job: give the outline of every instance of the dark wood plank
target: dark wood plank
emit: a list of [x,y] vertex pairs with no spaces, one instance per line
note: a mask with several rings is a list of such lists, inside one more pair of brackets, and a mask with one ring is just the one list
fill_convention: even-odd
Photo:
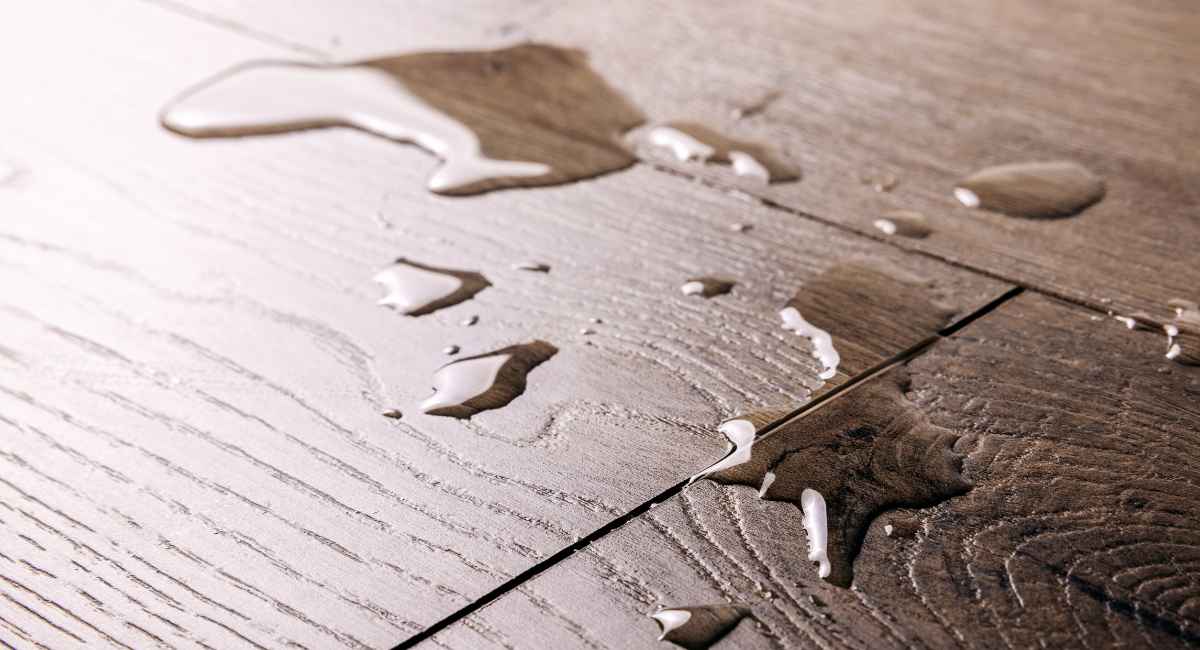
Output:
[[[445,632],[435,641],[448,647],[655,647],[656,623],[646,616],[656,607],[741,602],[755,614],[717,647],[1193,647],[1200,639],[1200,547],[1197,436],[1200,431],[1200,372],[1161,360],[1162,336],[1129,330],[1110,320],[1097,320],[1080,309],[1027,293],[1009,302],[907,364],[904,406],[911,414],[960,437],[952,448],[965,456],[962,472],[973,486],[968,492],[925,507],[888,508],[871,521],[853,566],[854,588],[844,590],[819,579],[805,556],[805,534],[799,509],[787,502],[758,499],[755,488],[703,480]],[[784,426],[798,446],[877,421],[893,407],[880,385],[895,381],[892,372],[842,394],[826,407]],[[850,456],[824,442],[804,454],[813,462],[775,480],[820,481],[826,468],[843,469]],[[840,535],[831,522],[831,541]]]
[[[876,237],[872,222],[885,212],[904,208],[925,214],[934,231],[928,238],[892,241],[1076,301],[1124,313],[1161,308],[1170,298],[1196,299],[1200,270],[1194,262],[1200,227],[1194,216],[1197,194],[1200,82],[1191,72],[1200,61],[1200,15],[1190,3],[1001,2],[901,3],[883,0],[846,6],[843,2],[726,4],[718,2],[531,4],[522,12],[506,6],[409,20],[411,4],[375,0],[355,12],[284,11],[270,3],[242,3],[217,9],[222,16],[319,47],[338,37],[328,53],[344,61],[422,46],[489,46],[531,38],[585,50],[594,64],[654,120],[699,122],[735,138],[772,145],[803,169],[803,182],[762,187],[735,183],[727,167],[680,163],[658,152],[654,163],[754,193],[783,205]],[[957,180],[995,164],[1075,159],[1105,179],[1107,196],[1078,217],[1056,220],[1026,220],[962,208],[951,195]],[[472,42],[454,28],[459,21],[483,28]],[[736,111],[775,97],[752,116],[736,119]],[[898,181],[889,193],[874,190],[880,178]]]
[[[17,647],[92,645],[379,647],[396,643],[631,508],[720,454],[725,441],[713,426],[747,407],[798,403],[821,384],[806,342],[780,329],[778,312],[800,287],[840,264],[858,263],[922,281],[942,317],[971,310],[1005,290],[1005,285],[641,167],[581,184],[453,199],[428,194],[422,182],[436,161],[417,149],[342,130],[197,143],[158,127],[156,111],[185,84],[240,60],[282,56],[279,48],[148,5],[104,2],[72,7],[47,2],[4,18],[23,27],[0,44],[5,80],[29,95],[5,104],[4,155],[23,171],[0,189],[0,283],[0,529],[0,636]],[[559,352],[529,374],[527,392],[507,406],[463,421],[424,415],[417,410],[450,343],[469,355],[537,338],[554,343]],[[413,319],[379,306],[371,275],[400,255],[438,266],[481,271],[492,284],[469,301]],[[681,295],[684,280],[708,273],[738,280],[732,293],[709,300]],[[877,356],[901,349],[927,331],[900,327],[891,347],[874,342]],[[530,258],[550,264],[548,275],[511,268]],[[734,221],[755,224],[748,233],[730,230]]]

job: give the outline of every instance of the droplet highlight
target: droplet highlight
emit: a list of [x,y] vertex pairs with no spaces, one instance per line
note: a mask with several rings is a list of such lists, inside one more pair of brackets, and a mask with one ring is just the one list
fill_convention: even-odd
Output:
[[413,143],[441,158],[443,163],[430,177],[426,186],[433,192],[453,195],[477,193],[505,187],[559,184],[622,169],[636,161],[620,142],[621,135],[643,121],[643,115],[587,65],[586,56],[579,51],[540,44],[524,44],[499,50],[415,53],[340,65],[269,61],[242,64],[190,89],[165,107],[160,118],[164,127],[189,137],[221,137],[269,134],[335,126],[352,127],[393,141]]
[[736,605],[719,604],[713,605],[661,608],[649,615],[658,623],[660,633],[658,641],[666,641],[687,650],[704,650],[712,646],[737,626],[740,621],[749,616],[750,612],[748,608]]
[[782,327],[808,339],[812,345],[812,356],[821,363],[822,369],[817,376],[824,380],[829,380],[836,376],[838,367],[840,363],[840,356],[835,347],[830,333],[808,322],[795,307],[789,306],[780,311],[780,316],[783,321]]
[[1101,178],[1079,164],[1068,161],[1053,161],[1009,164],[986,168],[960,181],[954,189],[954,194],[958,201],[966,207],[983,209],[1017,217],[1036,219],[1048,219],[1075,215],[1103,198],[1106,185]]
[[685,296],[701,296],[705,298],[709,298],[729,293],[736,284],[734,281],[706,276],[689,279],[680,289]]
[[459,418],[468,418],[479,412],[505,406],[524,392],[528,373],[555,355],[558,349],[545,341],[538,341],[510,346],[491,352],[461,359],[445,365],[434,374],[433,381],[435,393],[421,404],[421,410],[426,414]]
[[899,210],[887,213],[873,222],[875,228],[887,235],[897,235],[905,237],[920,239],[926,237],[932,233],[932,229],[924,215],[918,212],[906,210]]
[[799,179],[799,174],[793,167],[782,162],[761,145],[729,138],[707,127],[697,124],[682,122],[673,122],[649,129],[647,141],[656,147],[666,149],[679,161],[723,164],[730,166],[735,175],[763,184],[793,181]]
[[392,265],[376,274],[372,279],[383,286],[387,292],[383,298],[379,299],[378,304],[390,307],[408,316],[424,315],[469,299],[490,285],[489,281],[480,273],[430,266],[399,257]]

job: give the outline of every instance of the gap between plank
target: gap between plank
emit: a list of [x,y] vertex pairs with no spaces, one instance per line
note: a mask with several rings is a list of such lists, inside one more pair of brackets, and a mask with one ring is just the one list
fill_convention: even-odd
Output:
[[[610,521],[592,532],[524,570],[457,610],[396,645],[392,650],[406,650],[426,641],[455,623],[466,618],[507,593],[514,590],[577,552],[582,550],[659,504],[679,494],[691,483],[691,478],[685,478],[622,515]],[[763,427],[755,440],[767,438],[785,424],[815,411],[873,378],[914,358],[939,341],[955,334],[1025,291],[1023,287],[1014,286],[996,298],[908,348],[873,366]]]

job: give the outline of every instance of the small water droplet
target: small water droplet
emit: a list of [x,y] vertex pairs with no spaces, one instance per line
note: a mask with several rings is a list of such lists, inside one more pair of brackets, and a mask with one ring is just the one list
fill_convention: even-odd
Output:
[[776,101],[783,94],[777,90],[772,90],[759,99],[744,106],[735,108],[730,111],[730,117],[734,120],[739,120],[748,118],[756,115],[764,111],[768,106]]
[[882,218],[875,220],[873,224],[875,228],[888,235],[899,235],[912,238],[923,238],[931,234],[932,230],[923,214],[914,211],[902,210],[885,213]]
[[706,162],[730,165],[736,175],[743,176],[764,184],[796,180],[800,176],[793,168],[777,160],[763,146],[726,137],[707,127],[693,123],[673,122],[652,128],[647,137],[650,144],[670,150],[676,159],[682,162]]
[[455,355],[460,351],[460,347],[456,345],[449,345],[442,349],[443,354],[448,355]]
[[466,327],[472,326],[478,323],[479,319],[478,315],[472,315],[467,317],[460,321],[460,325]]
[[1138,328],[1138,321],[1131,317],[1118,315],[1113,317],[1116,320],[1124,324],[1128,329],[1132,330]]
[[387,294],[379,300],[378,304],[394,308],[406,315],[414,316],[423,315],[467,300],[490,285],[487,279],[479,273],[430,266],[400,258],[391,266],[377,273],[373,279],[387,289]]
[[883,193],[893,191],[899,184],[899,179],[891,174],[883,174],[876,176],[865,176],[860,179],[862,183],[871,187],[877,192]]
[[565,183],[628,167],[636,160],[618,142],[619,136],[643,121],[643,115],[587,65],[586,56],[577,51],[547,45],[529,43],[490,51],[430,52],[406,54],[341,65],[273,61],[244,64],[199,84],[172,101],[160,115],[164,127],[190,137],[219,137],[277,133],[332,126],[350,126],[396,142],[411,142],[433,153],[443,161],[427,182],[430,191],[446,194],[468,194],[506,187]]
[[960,181],[954,190],[955,197],[966,207],[983,209],[1023,218],[1054,218],[1074,215],[1103,198],[1105,191],[1104,181],[1090,171],[1076,163],[1066,161],[1009,164],[986,168]]
[[593,324],[602,324],[603,320],[602,319],[597,317],[589,318],[589,322]]
[[688,650],[703,650],[710,647],[731,631],[739,622],[750,614],[750,609],[735,605],[706,605],[668,608],[661,607],[649,615],[658,623],[660,631],[658,641],[666,641]]
[[428,414],[461,418],[468,418],[478,412],[503,407],[525,391],[527,373],[557,354],[557,348],[547,342],[540,341],[510,346],[491,352],[461,359],[445,365],[434,374],[433,381],[435,393],[421,404],[422,411]]
[[1166,358],[1187,365],[1200,365],[1200,305],[1193,301],[1181,299],[1173,299],[1167,303],[1176,313],[1172,322],[1164,325],[1164,330],[1168,337]]
[[729,227],[731,231],[736,232],[742,233],[747,232],[753,228],[753,224],[739,223],[733,223]]
[[899,517],[894,519],[884,526],[884,532],[886,536],[897,539],[911,537],[916,534],[920,524],[914,519],[907,517]]
[[589,336],[595,333],[595,330],[591,328],[582,328],[579,330],[579,334],[585,336]]
[[391,410],[387,410],[382,413],[383,416],[392,419],[401,419],[403,416],[402,412],[398,410],[393,409]]
[[513,265],[512,269],[535,272],[548,273],[551,268],[548,264],[542,262],[530,261],[525,261]]
[[713,277],[704,276],[690,279],[681,286],[681,292],[686,296],[699,295],[705,298],[710,298],[718,295],[722,295],[730,292],[736,283],[732,281]]

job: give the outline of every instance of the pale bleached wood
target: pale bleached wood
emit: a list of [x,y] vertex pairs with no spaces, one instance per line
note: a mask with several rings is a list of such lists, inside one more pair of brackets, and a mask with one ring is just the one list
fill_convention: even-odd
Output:
[[[759,500],[753,488],[700,482],[433,639],[445,647],[655,647],[656,624],[646,616],[655,607],[733,601],[750,605],[762,630],[745,620],[738,630],[743,636],[715,647],[988,648],[1065,647],[1193,647],[1198,641],[1200,589],[1200,465],[1197,461],[1200,373],[1162,360],[1162,338],[1029,293],[1009,302],[907,364],[907,400],[935,424],[963,436],[954,446],[966,455],[963,474],[975,485],[969,492],[926,508],[891,509],[879,515],[868,530],[854,568],[854,589],[841,589],[820,581],[805,556],[806,541],[799,510],[790,504]],[[811,417],[843,419],[846,428],[861,424],[873,410],[863,385],[842,395]],[[888,523],[913,531],[911,536],[884,534]]]
[[[0,296],[0,598],[0,635],[16,647],[88,645],[248,647],[382,647],[400,641],[713,460],[725,446],[714,426],[724,417],[751,407],[797,403],[818,383],[805,341],[780,330],[777,312],[800,286],[837,264],[854,262],[929,281],[929,296],[955,313],[968,312],[1006,289],[1001,284],[645,168],[562,187],[453,199],[429,195],[422,186],[435,161],[417,149],[342,130],[205,142],[182,139],[159,128],[155,113],[174,93],[200,77],[241,60],[283,55],[276,47],[148,5],[115,2],[11,8],[5,24],[21,25],[0,46],[5,83],[21,92],[1,106],[3,156],[22,171],[1,187]],[[420,415],[417,408],[449,343],[472,354],[535,338],[553,342],[560,352],[529,375],[527,392],[509,405],[464,421]],[[427,316],[407,318],[377,306],[372,274],[398,256],[485,273],[493,285],[469,301]],[[679,293],[682,281],[714,273],[739,280],[732,294],[705,301]],[[529,258],[549,263],[549,275],[510,268]],[[754,223],[750,233],[731,232],[734,221]],[[405,412],[399,422],[380,415],[393,407]],[[473,328],[457,324],[471,313],[481,317]]]
[[[1121,312],[1158,311],[1170,297],[1196,299],[1200,270],[1194,262],[1200,231],[1195,216],[1197,194],[1200,82],[1191,72],[1200,62],[1200,15],[1190,3],[1040,2],[932,2],[879,0],[849,6],[839,1],[730,3],[692,1],[595,3],[483,7],[462,11],[413,11],[411,3],[373,0],[354,12],[331,12],[312,5],[294,11],[271,3],[225,3],[211,9],[227,18],[318,47],[337,39],[325,52],[343,61],[418,47],[486,47],[530,38],[583,49],[596,67],[657,121],[698,121],[733,137],[772,145],[803,169],[804,181],[761,188],[734,182],[727,167],[682,164],[657,154],[655,162],[724,186],[736,186],[789,207],[876,237],[872,221],[892,209],[924,212],[935,232],[924,240],[894,239],[894,244],[919,250],[1098,308]],[[1080,162],[1107,180],[1107,198],[1078,217],[1052,221],[1030,221],[965,209],[950,196],[956,180],[994,164],[1062,159]],[[737,121],[731,113],[780,93],[757,114]],[[891,192],[876,192],[871,184],[890,177],[899,182]],[[474,38],[464,38],[459,24],[481,27]]]

